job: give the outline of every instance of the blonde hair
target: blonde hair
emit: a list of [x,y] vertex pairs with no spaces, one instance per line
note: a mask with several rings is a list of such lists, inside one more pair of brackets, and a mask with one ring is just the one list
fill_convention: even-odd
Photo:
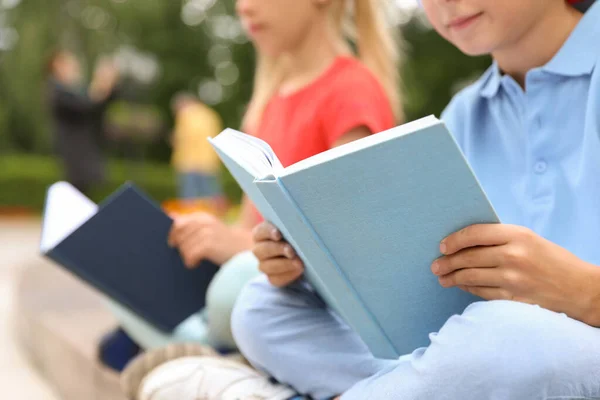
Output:
[[[401,43],[393,32],[393,28],[386,18],[386,8],[391,1],[387,0],[333,0],[330,10],[334,29],[339,32],[342,38],[355,44],[357,50],[356,54],[361,61],[375,76],[382,86],[386,93],[398,122],[403,119],[403,115],[400,94],[399,67]],[[255,130],[259,124],[266,105],[274,94],[285,75],[286,67],[286,60],[284,56],[274,59],[259,55],[255,73],[253,94],[242,125],[244,130]]]

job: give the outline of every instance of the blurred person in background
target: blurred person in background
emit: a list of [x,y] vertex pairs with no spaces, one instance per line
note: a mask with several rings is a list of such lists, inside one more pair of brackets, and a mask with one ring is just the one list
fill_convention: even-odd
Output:
[[115,88],[118,78],[117,69],[109,59],[99,59],[92,81],[88,87],[84,84],[81,64],[73,53],[67,50],[59,50],[51,55],[47,64],[48,102],[53,124],[53,140],[55,150],[61,159],[67,181],[83,193],[89,196],[91,189],[105,181],[105,162],[102,154],[103,118],[108,104],[115,96]]
[[221,192],[218,181],[218,173],[220,165],[219,158],[207,139],[220,133],[223,128],[222,120],[217,112],[201,102],[193,95],[189,93],[181,92],[175,95],[172,102],[172,108],[175,118],[175,125],[171,143],[173,148],[172,159],[172,164],[177,173],[179,192],[179,198],[183,200],[192,200],[200,198],[220,196]]

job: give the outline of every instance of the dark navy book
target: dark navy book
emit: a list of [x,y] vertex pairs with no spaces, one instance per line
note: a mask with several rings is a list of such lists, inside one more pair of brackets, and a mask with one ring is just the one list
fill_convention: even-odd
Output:
[[163,332],[170,332],[185,319],[204,308],[206,291],[210,282],[218,270],[218,266],[206,261],[194,269],[186,269],[177,249],[168,246],[167,238],[173,221],[158,205],[132,183],[127,183],[101,203],[97,205],[68,183],[58,182],[51,186],[47,192],[40,247],[42,254],[147,321]]

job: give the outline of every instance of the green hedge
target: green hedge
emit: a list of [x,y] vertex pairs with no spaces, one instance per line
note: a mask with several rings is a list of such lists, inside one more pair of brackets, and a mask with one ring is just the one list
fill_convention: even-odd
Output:
[[[25,207],[38,211],[42,211],[46,190],[49,185],[64,178],[58,161],[55,157],[34,155],[15,154],[15,155],[0,155],[0,206],[16,206]],[[108,167],[108,178],[106,184],[96,188],[90,196],[95,202],[99,202],[125,182],[133,181],[157,201],[161,202],[165,200],[174,198],[176,194],[176,176],[168,164],[136,163],[117,160],[110,160]]]
[[[63,178],[59,162],[55,157],[25,154],[12,154],[8,155],[0,155],[0,206],[16,206],[29,208],[36,211],[42,211],[46,190],[53,183]],[[132,181],[158,202],[176,198],[176,174],[168,164],[161,164],[148,162],[140,163],[118,160],[110,160],[108,166],[108,178],[106,184],[94,190],[90,197],[96,202],[100,202],[126,181]],[[228,172],[223,168],[221,176],[224,193],[234,203],[240,202],[241,190]]]

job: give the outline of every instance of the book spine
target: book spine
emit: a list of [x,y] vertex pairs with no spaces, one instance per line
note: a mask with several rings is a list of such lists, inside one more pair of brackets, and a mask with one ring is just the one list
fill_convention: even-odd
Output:
[[303,244],[306,249],[304,256],[307,266],[307,279],[328,304],[332,308],[359,334],[375,355],[391,354],[400,355],[378,321],[362,300],[358,292],[354,287],[319,235],[312,226],[281,180],[276,177],[275,182],[286,203],[291,207],[288,211],[276,206],[274,208],[280,217],[284,215],[299,222],[306,229],[302,236],[299,231],[294,233],[304,237]]

